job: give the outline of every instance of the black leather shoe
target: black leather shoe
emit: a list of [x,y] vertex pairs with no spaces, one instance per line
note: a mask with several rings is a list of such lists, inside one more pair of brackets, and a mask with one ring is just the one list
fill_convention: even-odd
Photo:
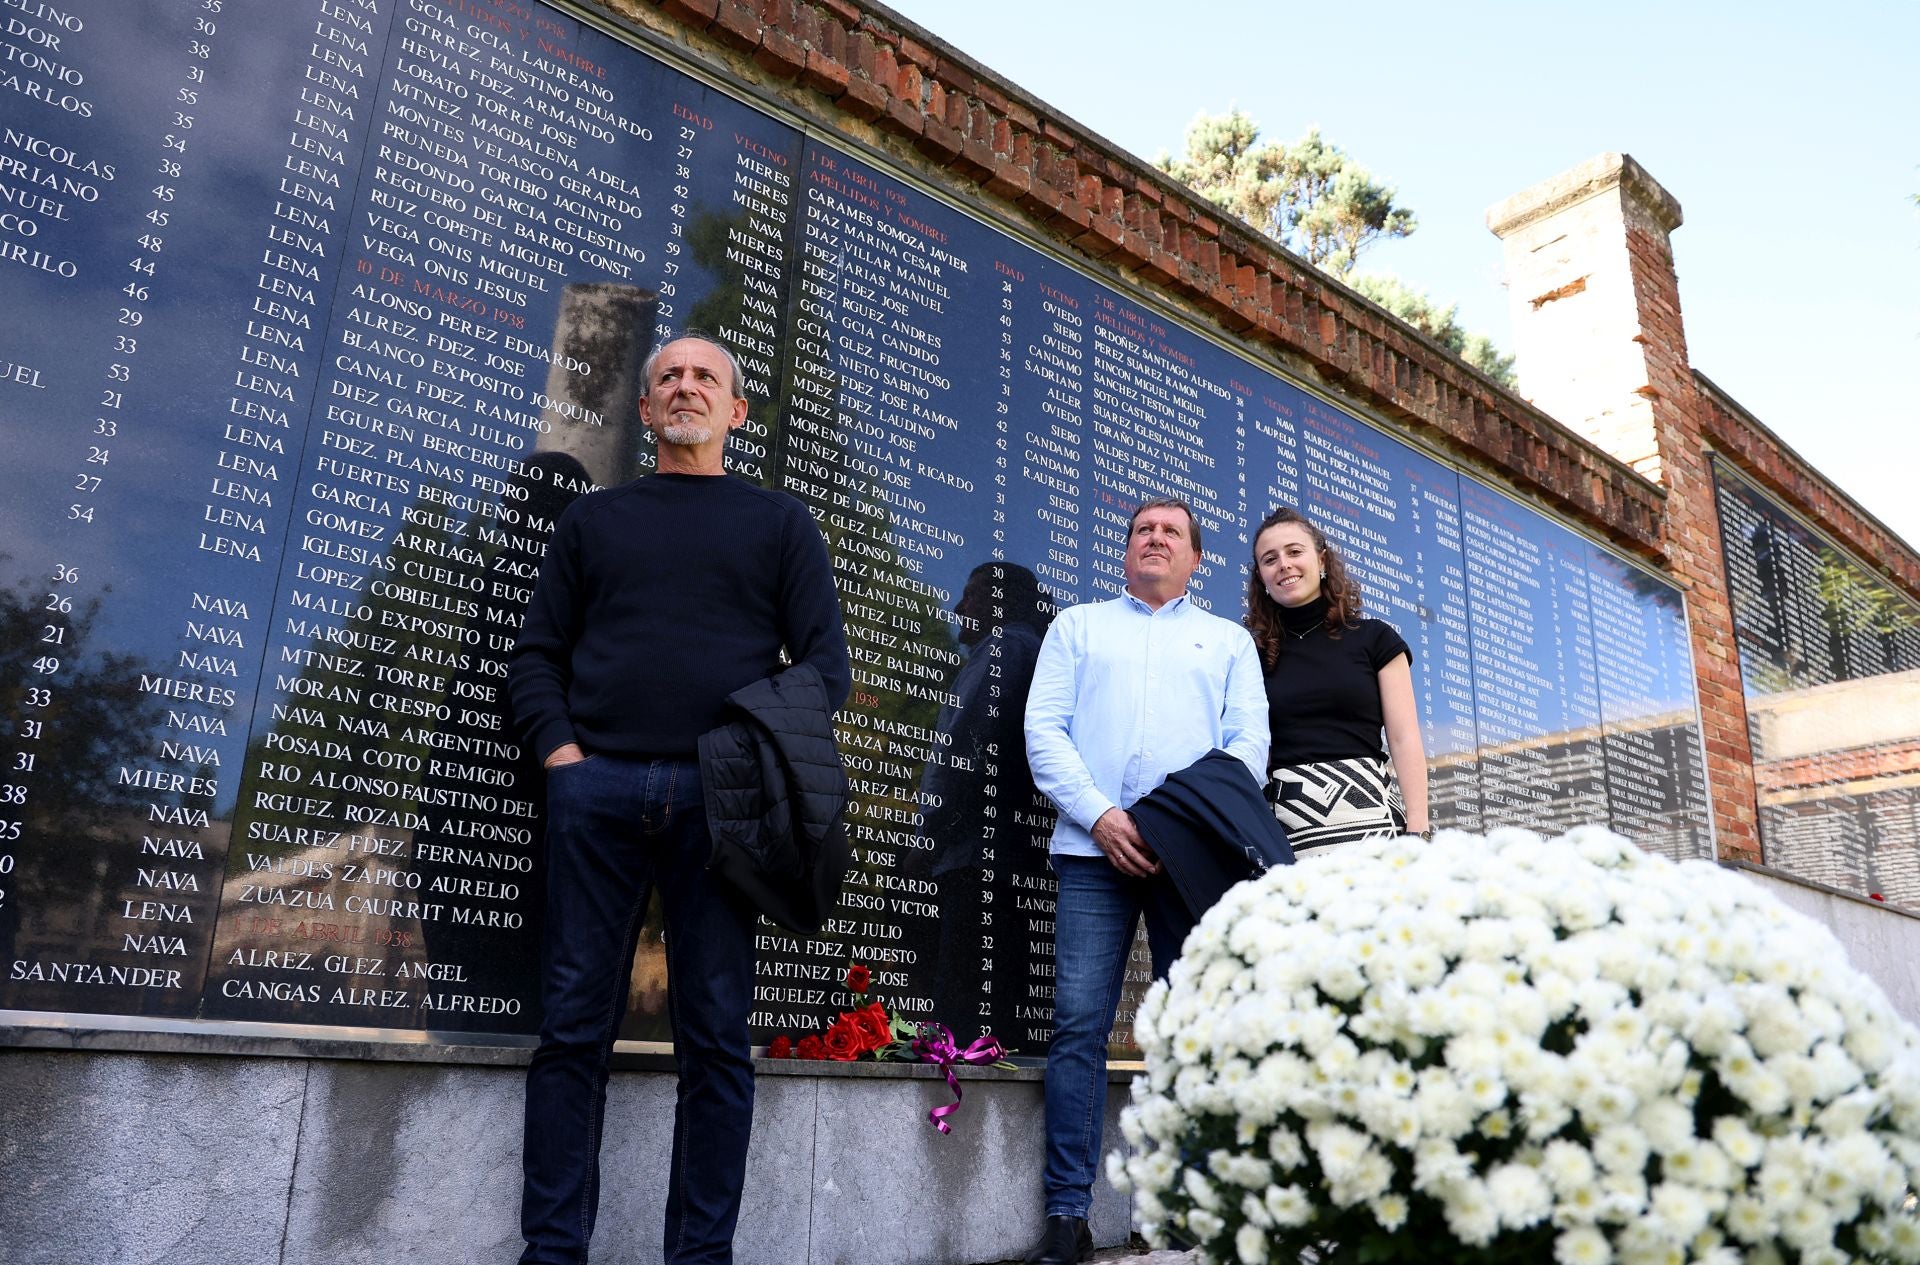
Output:
[[1092,1243],[1088,1221],[1084,1218],[1060,1215],[1047,1217],[1045,1230],[1038,1244],[1024,1259],[1026,1265],[1079,1265],[1092,1255]]

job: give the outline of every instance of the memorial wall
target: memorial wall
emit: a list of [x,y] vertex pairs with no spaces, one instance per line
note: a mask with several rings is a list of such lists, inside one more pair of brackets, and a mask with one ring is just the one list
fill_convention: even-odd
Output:
[[1783,507],[1729,462],[1715,459],[1714,472],[1726,569],[1748,716],[1762,838],[1768,864],[1848,892],[1870,894],[1910,908],[1920,907],[1920,608]]
[[[1238,617],[1250,526],[1277,502],[1298,503],[1340,544],[1376,613],[1410,642],[1439,825],[1547,829],[1603,819],[1672,856],[1712,855],[1686,618],[1674,585],[1182,323],[1146,296],[1094,278],[906,178],[555,8],[490,0],[292,0],[274,4],[37,2],[9,7],[0,86],[0,556],[0,1007],[16,1022],[173,1026],[241,1022],[371,1030],[394,1039],[517,1044],[537,1028],[541,785],[504,716],[503,668],[554,520],[573,498],[646,472],[652,456],[634,412],[647,350],[689,327],[714,331],[740,353],[754,405],[729,454],[733,470],[806,500],[832,546],[856,674],[839,729],[852,780],[854,865],[839,912],[812,938],[762,926],[755,1039],[812,1029],[847,1005],[843,968],[864,962],[889,1006],[1041,1054],[1050,1029],[1053,887],[1044,854],[1052,817],[1029,783],[1019,723],[1036,650],[1055,611],[1117,589],[1128,511],[1150,494],[1185,497],[1207,532],[1195,599]],[[625,1037],[667,1038],[657,915],[643,938]],[[674,567],[672,540],[634,542]]]

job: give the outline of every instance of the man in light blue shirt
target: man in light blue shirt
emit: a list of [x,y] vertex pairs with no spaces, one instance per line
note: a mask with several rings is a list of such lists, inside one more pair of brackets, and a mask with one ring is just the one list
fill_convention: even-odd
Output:
[[1100,1150],[1106,1094],[1106,1042],[1117,1008],[1135,927],[1144,913],[1155,976],[1164,976],[1193,921],[1126,808],[1215,747],[1241,759],[1257,782],[1263,779],[1269,742],[1262,670],[1253,642],[1243,627],[1199,609],[1185,590],[1201,556],[1201,529],[1185,502],[1162,497],[1143,504],[1130,519],[1121,596],[1068,609],[1051,625],[1039,654],[1026,709],[1026,736],[1033,781],[1060,809],[1050,849],[1058,881],[1055,915],[1055,1021],[1045,1077],[1045,1236],[1027,1258],[1029,1265],[1076,1265],[1092,1252],[1087,1218]]

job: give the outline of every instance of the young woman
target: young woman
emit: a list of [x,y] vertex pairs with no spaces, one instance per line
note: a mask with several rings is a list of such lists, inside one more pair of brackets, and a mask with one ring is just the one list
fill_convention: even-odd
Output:
[[1291,507],[1280,507],[1264,519],[1255,537],[1246,622],[1263,662],[1272,733],[1267,794],[1297,853],[1409,831],[1430,836],[1426,766],[1411,678],[1411,650],[1390,624],[1362,617],[1360,590],[1319,528]]

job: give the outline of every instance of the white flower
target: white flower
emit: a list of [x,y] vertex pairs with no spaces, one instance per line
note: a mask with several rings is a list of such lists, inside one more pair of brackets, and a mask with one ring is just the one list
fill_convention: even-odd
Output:
[[1637,1097],[1627,1085],[1617,1080],[1596,1079],[1587,1080],[1585,1087],[1577,1091],[1575,1105],[1579,1113],[1589,1124],[1617,1124],[1629,1120],[1638,1104]]
[[1271,1181],[1271,1167],[1266,1161],[1217,1149],[1208,1155],[1208,1168],[1222,1181],[1249,1188],[1265,1188]]
[[1273,1162],[1283,1169],[1299,1168],[1306,1160],[1306,1153],[1298,1134],[1287,1128],[1275,1128],[1268,1138],[1268,1153]]
[[1609,1265],[1613,1258],[1612,1250],[1605,1236],[1589,1226],[1582,1226],[1563,1232],[1555,1240],[1554,1259],[1559,1265]]
[[1507,1099],[1508,1087],[1497,1071],[1489,1068],[1469,1070],[1459,1081],[1460,1088],[1474,1109],[1481,1112],[1489,1111],[1503,1104]]
[[[1816,1095],[1822,1099],[1832,1099],[1845,1094],[1860,1084],[1862,1077],[1861,1069],[1846,1053],[1842,1046],[1830,1041],[1821,1041],[1813,1047],[1811,1056],[1817,1083]],[[1843,1131],[1849,1126],[1841,1126]]]
[[1378,1151],[1369,1149],[1343,1178],[1330,1184],[1329,1193],[1335,1203],[1344,1206],[1370,1201],[1386,1192],[1392,1180],[1394,1172],[1392,1163]]
[[1536,1169],[1521,1164],[1504,1164],[1493,1169],[1487,1177],[1487,1189],[1502,1224],[1512,1228],[1522,1228],[1536,1224],[1548,1216],[1553,1206],[1552,1191]]
[[1182,1183],[1184,1192],[1198,1206],[1209,1211],[1216,1211],[1223,1205],[1220,1196],[1213,1186],[1198,1169],[1188,1168],[1183,1171]]
[[1142,1156],[1135,1156],[1128,1160],[1127,1173],[1137,1190],[1160,1192],[1170,1189],[1174,1181],[1178,1166],[1172,1152],[1161,1150]]
[[1370,1149],[1367,1135],[1344,1125],[1314,1124],[1307,1128],[1307,1138],[1329,1180],[1340,1181],[1350,1175]]
[[1185,1114],[1173,1101],[1163,1097],[1152,1097],[1122,1115],[1136,1118],[1143,1133],[1159,1142],[1172,1141],[1187,1125]]
[[1831,1245],[1835,1227],[1831,1213],[1824,1203],[1815,1199],[1799,1199],[1781,1211],[1779,1225],[1779,1237],[1788,1244],[1804,1252]]
[[1454,1184],[1447,1192],[1444,1199],[1444,1215],[1449,1228],[1461,1242],[1470,1246],[1482,1247],[1490,1243],[1498,1231],[1501,1220],[1483,1182],[1467,1179]]
[[1173,1088],[1174,1098],[1180,1107],[1190,1112],[1204,1109],[1212,1099],[1214,1087],[1209,1068],[1197,1065],[1183,1067],[1176,1076]]
[[1745,1195],[1737,1195],[1729,1202],[1725,1222],[1730,1233],[1747,1244],[1758,1244],[1774,1237],[1777,1229],[1775,1219],[1764,1200]]
[[1390,1231],[1398,1230],[1405,1222],[1410,1210],[1409,1202],[1405,1197],[1395,1194],[1387,1194],[1370,1201],[1369,1208],[1378,1224],[1384,1229]]
[[1610,1206],[1609,1198],[1596,1181],[1572,1186],[1559,1191],[1554,1216],[1555,1223],[1563,1226],[1595,1223]]
[[1910,1213],[1904,1216],[1885,1218],[1875,1224],[1883,1233],[1894,1259],[1907,1262],[1920,1261],[1920,1222]]
[[1853,1190],[1870,1194],[1878,1201],[1889,1206],[1897,1204],[1903,1196],[1907,1179],[1900,1165],[1876,1137],[1865,1132],[1853,1132],[1837,1139],[1828,1150],[1828,1158],[1838,1172],[1842,1174]]
[[1920,1036],[1894,1014],[1881,991],[1847,968],[1832,937],[1741,880],[1706,864],[1672,865],[1594,827],[1552,841],[1511,829],[1478,838],[1450,831],[1429,846],[1389,840],[1342,850],[1312,867],[1284,867],[1236,889],[1203,918],[1165,984],[1153,986],[1136,1025],[1148,1064],[1122,1120],[1132,1157],[1107,1165],[1115,1185],[1130,1184],[1148,1241],[1190,1240],[1216,1263],[1290,1261],[1324,1238],[1328,1219],[1356,1207],[1391,1233],[1412,1225],[1416,1198],[1431,1201],[1445,1217],[1439,1253],[1492,1245],[1528,1226],[1552,1225],[1557,1265],[1697,1261],[1704,1265],[1784,1265],[1782,1246],[1805,1265],[1839,1261],[1842,1241],[1877,1259],[1920,1259],[1920,1226],[1900,1202],[1920,1180]]
[[1705,1227],[1709,1213],[1707,1205],[1695,1188],[1669,1181],[1652,1188],[1646,1220],[1665,1242],[1675,1244],[1688,1242]]
[[1634,1122],[1641,1129],[1655,1153],[1664,1156],[1674,1155],[1692,1144],[1694,1123],[1692,1113],[1683,1105],[1671,1099],[1656,1099],[1642,1105],[1635,1114]]
[[1322,962],[1318,975],[1317,984],[1323,992],[1339,1001],[1350,1001],[1359,996],[1366,987],[1366,981],[1357,965],[1350,959],[1334,956]]
[[1735,1168],[1724,1150],[1713,1142],[1701,1139],[1689,1139],[1687,1143],[1664,1157],[1664,1174],[1668,1178],[1710,1191],[1725,1191],[1733,1188],[1737,1180]]
[[1440,1192],[1468,1179],[1473,1172],[1471,1160],[1456,1149],[1449,1142],[1436,1140],[1422,1143],[1415,1153],[1415,1171],[1414,1190],[1422,1192]]
[[1812,1034],[1801,1021],[1798,1008],[1786,988],[1772,985],[1754,985],[1742,990],[1742,1002],[1748,1017],[1747,1036],[1754,1050],[1763,1057],[1789,1053],[1804,1053],[1811,1042]]
[[1432,986],[1445,976],[1446,960],[1435,946],[1424,944],[1413,945],[1397,959],[1398,979],[1411,988],[1422,989]]
[[1295,1185],[1269,1187],[1262,1199],[1269,1215],[1278,1226],[1297,1226],[1305,1224],[1313,1215],[1313,1206],[1302,1187]]
[[1863,1069],[1871,1073],[1880,1071],[1891,1061],[1896,1047],[1884,1021],[1876,1016],[1863,1016],[1859,1022],[1850,1021],[1844,1044],[1847,1051]]
[[1743,1168],[1751,1168],[1759,1163],[1764,1153],[1764,1142],[1742,1118],[1721,1115],[1714,1123],[1711,1136],[1731,1161]]
[[1203,1208],[1190,1210],[1186,1215],[1186,1225],[1195,1240],[1203,1243],[1216,1237],[1225,1227],[1224,1219]]
[[1445,1139],[1456,1138],[1470,1129],[1477,1113],[1473,1101],[1453,1078],[1442,1069],[1428,1069],[1420,1074],[1414,1104],[1420,1115],[1423,1131],[1427,1136]]
[[1564,1195],[1567,1191],[1591,1184],[1597,1175],[1594,1160],[1585,1147],[1569,1140],[1555,1140],[1544,1148],[1542,1159],[1543,1174],[1556,1191]]
[[1645,1211],[1648,1199],[1648,1188],[1644,1177],[1638,1173],[1604,1173],[1600,1185],[1603,1205],[1611,1219],[1618,1221],[1638,1217]]

